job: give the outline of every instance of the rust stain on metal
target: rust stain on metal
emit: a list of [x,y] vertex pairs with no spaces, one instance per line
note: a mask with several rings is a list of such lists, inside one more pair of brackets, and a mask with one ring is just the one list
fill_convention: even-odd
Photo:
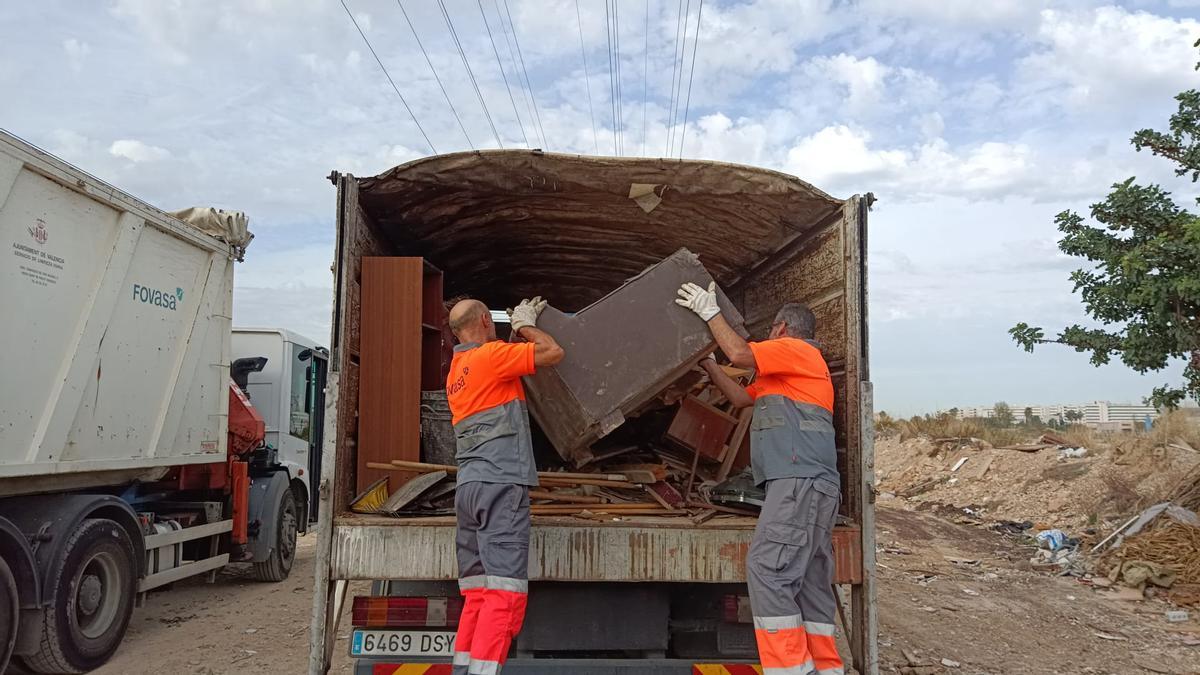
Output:
[[746,573],[746,559],[749,547],[749,541],[726,544],[720,548],[719,555],[724,559],[732,563],[737,571],[737,575],[744,578]]

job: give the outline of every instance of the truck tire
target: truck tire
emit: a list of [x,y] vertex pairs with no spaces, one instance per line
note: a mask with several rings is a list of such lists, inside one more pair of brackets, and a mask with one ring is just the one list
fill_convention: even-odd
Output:
[[18,590],[15,579],[6,561],[0,557],[0,673],[6,672],[15,644],[18,632],[20,611]]
[[29,669],[42,673],[83,673],[98,667],[109,659],[121,643],[133,611],[137,580],[135,554],[128,533],[117,522],[107,519],[87,519],[69,538],[63,550],[59,564],[47,580],[54,599],[43,614],[42,640],[38,653],[22,659]]
[[254,563],[255,577],[262,581],[279,582],[287,578],[293,565],[295,557],[298,522],[296,501],[293,492],[289,489],[284,489],[280,494],[279,501],[274,513],[277,520],[276,541],[272,542],[271,551],[267,560]]

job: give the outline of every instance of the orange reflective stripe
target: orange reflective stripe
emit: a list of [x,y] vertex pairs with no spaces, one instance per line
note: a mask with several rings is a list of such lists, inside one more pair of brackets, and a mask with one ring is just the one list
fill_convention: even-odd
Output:
[[763,670],[761,666],[754,664],[693,664],[692,671],[692,675],[763,675]]
[[807,636],[807,644],[812,656],[816,669],[820,671],[835,668],[840,668],[843,664],[837,649],[836,638],[831,635],[817,635],[810,632]]
[[452,675],[452,666],[444,664],[376,664],[372,670],[372,675]]
[[756,629],[755,633],[761,665],[765,668],[787,668],[798,667],[811,662],[807,641],[806,631],[802,628]]

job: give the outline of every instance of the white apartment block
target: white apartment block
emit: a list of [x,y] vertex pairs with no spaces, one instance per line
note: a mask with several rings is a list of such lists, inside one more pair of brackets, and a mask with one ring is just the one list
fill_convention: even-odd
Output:
[[[1095,401],[1085,404],[1035,405],[1009,404],[1015,421],[1024,421],[1026,408],[1030,408],[1029,413],[1043,421],[1057,419],[1065,421],[1067,412],[1074,410],[1083,414],[1082,422],[1089,425],[1098,425],[1114,423],[1143,423],[1147,416],[1152,421],[1160,417],[1160,412],[1152,406],[1127,403],[1115,403],[1107,401]],[[958,419],[983,418],[992,418],[996,415],[992,406],[967,406],[956,409]]]

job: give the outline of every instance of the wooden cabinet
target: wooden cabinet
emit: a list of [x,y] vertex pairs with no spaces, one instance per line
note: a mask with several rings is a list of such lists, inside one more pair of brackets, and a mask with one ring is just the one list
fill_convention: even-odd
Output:
[[367,468],[367,462],[387,463],[394,459],[420,461],[420,391],[443,387],[448,363],[444,332],[446,311],[442,303],[442,273],[417,257],[364,257],[362,261],[361,292],[361,330],[359,400],[359,429],[355,489],[361,493],[375,480],[388,476],[392,491],[412,476],[405,474]]

